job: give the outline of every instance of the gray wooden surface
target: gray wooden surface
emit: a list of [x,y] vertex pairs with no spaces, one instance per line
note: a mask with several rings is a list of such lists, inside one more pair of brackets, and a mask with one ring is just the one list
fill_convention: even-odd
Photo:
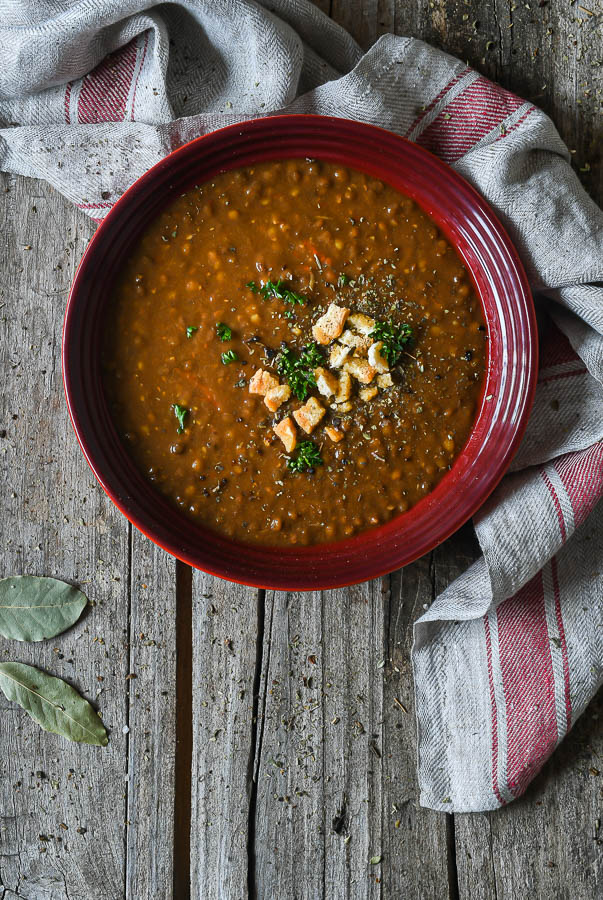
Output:
[[[42,732],[21,711],[0,698],[0,900],[97,900],[293,898],[524,898],[602,898],[601,843],[603,745],[600,702],[595,701],[523,799],[493,814],[446,816],[418,807],[415,767],[416,746],[409,654],[412,622],[434,596],[476,557],[475,541],[468,527],[426,558],[387,578],[343,591],[314,594],[282,594],[241,588],[186,569],[133,531],[96,486],[71,433],[62,394],[59,351],[63,308],[74,269],[94,225],[42,183],[0,176],[5,193],[0,212],[1,268],[0,293],[0,495],[2,503],[1,575],[23,572],[54,575],[81,584],[94,604],[71,632],[40,645],[0,642],[0,659],[32,662],[68,679],[98,706],[111,733],[107,749],[73,745]],[[602,9],[599,3],[420,0],[323,0],[320,6],[348,28],[365,48],[386,31],[416,35],[457,55],[548,110],[574,154],[576,168],[594,199],[601,200]]]

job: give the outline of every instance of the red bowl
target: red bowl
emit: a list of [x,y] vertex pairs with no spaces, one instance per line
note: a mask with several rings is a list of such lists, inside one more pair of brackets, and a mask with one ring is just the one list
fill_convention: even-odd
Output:
[[[64,384],[71,420],[85,457],[106,493],[133,524],[157,544],[189,565],[243,584],[275,589],[296,590],[334,588],[380,576],[410,563],[442,542],[477,511],[502,477],[523,435],[532,403],[537,373],[537,335],[533,305],[525,273],[512,243],[490,208],[472,187],[433,155],[391,132],[349,120],[309,115],[273,116],[230,126],[185,144],[149,170],[120,198],[95,233],[78,268],[67,303],[62,350]],[[225,170],[268,160],[310,156],[357,169],[383,180],[415,201],[430,215],[457,250],[473,278],[482,303],[489,336],[485,384],[474,428],[456,463],[432,492],[408,511],[385,525],[341,542],[301,548],[262,547],[234,541],[193,523],[155,490],[134,465],[114,428],[103,390],[100,355],[103,318],[114,277],[147,223],[183,191]]]

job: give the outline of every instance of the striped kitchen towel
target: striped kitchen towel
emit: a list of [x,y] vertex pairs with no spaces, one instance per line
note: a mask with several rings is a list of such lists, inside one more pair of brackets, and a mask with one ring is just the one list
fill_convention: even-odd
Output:
[[585,708],[603,679],[603,505],[596,506],[603,489],[603,215],[582,189],[569,164],[569,153],[550,120],[537,108],[492,83],[457,60],[414,39],[384,35],[365,55],[347,34],[305,0],[183,0],[154,7],[146,0],[53,0],[53,4],[24,0],[4,5],[0,36],[0,166],[8,171],[44,178],[93,218],[100,221],[116,199],[145,170],[183,142],[224,125],[280,110],[343,116],[368,122],[402,134],[441,157],[474,185],[495,208],[520,251],[537,302],[541,329],[541,366],[534,410],[524,441],[509,473],[474,520],[483,556],[439,597],[415,626],[414,664],[422,804],[444,811],[493,809],[519,796]]

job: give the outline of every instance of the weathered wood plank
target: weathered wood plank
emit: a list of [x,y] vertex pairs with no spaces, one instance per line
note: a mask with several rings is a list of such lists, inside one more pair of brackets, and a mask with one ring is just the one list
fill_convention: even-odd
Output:
[[94,605],[68,633],[43,643],[29,644],[0,640],[0,658],[28,662],[67,679],[98,707],[111,734],[107,748],[76,745],[42,731],[19,708],[0,698],[2,725],[0,736],[0,884],[20,897],[114,900],[123,893],[125,869],[126,759],[128,737],[121,731],[127,723],[128,526],[94,482],[72,433],[62,393],[59,352],[63,309],[73,270],[94,227],[47,185],[2,176],[2,183],[8,190],[2,208],[3,263],[0,355],[3,389],[1,394],[0,487],[2,510],[1,574],[26,573],[51,575],[81,584]]
[[258,896],[357,898],[405,895],[447,896],[446,818],[417,807],[413,707],[408,656],[411,642],[409,619],[433,596],[428,558],[390,579],[382,579],[345,590],[307,594],[267,593],[269,627],[261,687],[264,718],[257,748],[256,881]]
[[129,735],[127,785],[127,866],[126,899],[171,898],[174,878],[174,795],[176,740],[176,624],[177,598],[176,561],[131,528],[131,613],[129,629],[128,716]]
[[68,679],[98,706],[111,735],[107,749],[74,745],[39,730],[21,711],[0,698],[3,727],[0,733],[0,885],[20,896],[49,900],[168,896],[172,881],[173,737],[174,562],[135,533],[95,483],[71,430],[63,397],[59,353],[64,305],[74,269],[95,226],[51,189],[39,182],[3,177],[8,191],[2,209],[3,256],[0,361],[4,390],[0,399],[0,492],[3,504],[3,538],[0,554],[1,575],[19,572],[47,574],[80,583],[94,605],[67,634],[34,646],[1,640],[0,658],[29,662]]
[[238,586],[196,571],[193,577],[192,645],[193,751],[191,818],[191,897],[195,900],[212,900],[217,897],[238,900],[248,897],[248,851],[250,808],[252,800],[252,769],[256,727],[256,663],[262,651],[261,641],[263,614],[263,594],[253,589]]
[[[464,60],[490,78],[538,105],[550,115],[571,151],[577,173],[596,201],[603,193],[603,168],[601,164],[601,98],[603,91],[601,4],[569,2],[561,4],[538,0],[524,3],[502,0],[487,4],[477,0],[433,0],[428,4],[420,1],[395,0],[395,33],[420,38]],[[350,29],[358,39],[366,44],[366,27],[360,25],[357,17],[351,17]]]
[[349,31],[362,47],[366,49],[372,45],[382,34],[395,32],[395,0],[341,0],[332,0],[330,13],[331,17]]

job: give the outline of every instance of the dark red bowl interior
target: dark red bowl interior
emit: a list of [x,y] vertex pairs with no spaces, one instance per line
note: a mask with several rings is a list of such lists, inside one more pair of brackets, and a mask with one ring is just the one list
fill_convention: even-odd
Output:
[[[330,588],[355,583],[390,572],[420,557],[453,533],[478,509],[502,477],[522,437],[532,403],[537,367],[536,327],[530,290],[516,251],[490,208],[471,186],[431,154],[396,135],[368,125],[339,118],[295,115],[264,118],[230,126],[188,143],[149,170],[118,201],[98,229],[79,266],[68,301],[63,336],[63,372],[68,408],[80,445],[98,481],[117,506],[137,528],[176,557],[208,572],[248,585],[291,590]],[[472,433],[454,465],[433,492],[412,509],[383,526],[341,542],[301,548],[260,547],[236,542],[193,523],[159,494],[135,467],[115,431],[103,391],[100,354],[104,315],[114,276],[148,222],[181,192],[221,171],[270,159],[314,157],[358,169],[379,178],[414,199],[432,217],[458,251],[471,273],[483,305],[489,336],[487,370],[481,404]]]

